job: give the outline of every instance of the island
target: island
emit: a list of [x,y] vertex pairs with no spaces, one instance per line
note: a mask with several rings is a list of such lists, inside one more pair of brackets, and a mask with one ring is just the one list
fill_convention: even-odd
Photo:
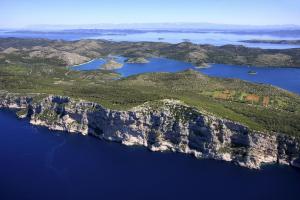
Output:
[[270,49],[250,48],[238,45],[226,45],[222,46],[202,45],[194,44],[190,42],[185,42],[174,44],[159,42],[115,42],[104,40],[83,40],[70,42],[41,39],[29,39],[7,38],[2,38],[0,41],[0,62],[9,62],[15,59],[20,59],[24,61],[31,58],[38,59],[45,59],[45,61],[55,64],[63,65],[67,64],[69,66],[83,63],[101,57],[106,57],[110,55],[120,55],[129,58],[140,58],[163,57],[188,62],[196,66],[204,66],[212,63],[219,64],[242,65],[248,66],[287,67],[300,67],[300,49]]
[[105,64],[104,63],[101,67],[101,69],[106,70],[112,70],[119,69],[123,67],[123,64],[118,62],[113,59],[108,59]]
[[124,62],[128,63],[132,63],[141,64],[149,63],[149,60],[145,59],[147,58],[139,57],[132,57],[134,58],[129,58]]
[[189,39],[182,39],[182,41],[187,42],[191,42],[191,40]]
[[256,75],[258,73],[255,71],[251,70],[247,72],[249,73],[247,74],[252,75]]
[[57,41],[56,40],[7,38],[0,40],[0,107],[14,109],[20,118],[27,118],[31,124],[47,127],[52,130],[59,130],[93,136],[100,139],[117,142],[130,146],[139,145],[154,151],[162,152],[166,151],[192,155],[197,158],[206,158],[226,161],[248,168],[257,169],[266,164],[281,164],[297,166],[300,154],[300,96],[282,89],[268,85],[256,84],[236,79],[228,79],[209,77],[197,71],[189,70],[173,73],[148,73],[119,78],[119,74],[111,70],[122,66],[113,59],[108,60],[105,70],[83,71],[71,70],[68,66],[72,64],[79,64],[95,58],[119,55],[130,58],[137,57],[149,58],[154,57],[165,57],[189,62],[200,65],[208,63],[221,63],[278,66],[300,66],[299,49],[279,50],[268,50],[229,45],[218,47],[207,45],[197,45],[185,42],[177,44],[142,42],[113,42],[102,40]]
[[259,43],[274,44],[281,44],[296,45],[300,45],[300,40],[266,40],[258,39],[255,39],[251,40],[243,40],[239,42],[250,43]]

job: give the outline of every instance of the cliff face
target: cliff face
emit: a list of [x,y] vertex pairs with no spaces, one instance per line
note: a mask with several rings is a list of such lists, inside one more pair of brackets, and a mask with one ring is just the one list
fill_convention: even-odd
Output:
[[191,154],[198,158],[206,158],[230,161],[245,167],[258,169],[264,163],[271,163],[294,164],[300,154],[300,144],[299,139],[279,133],[267,134],[257,132],[253,132],[243,125],[219,118],[209,114],[200,112],[178,101],[170,100],[159,101],[152,103],[146,103],[142,106],[136,107],[128,111],[116,111],[104,108],[98,104],[73,100],[67,97],[51,96],[44,98],[37,102],[33,102],[32,97],[19,97],[10,94],[6,94],[0,97],[0,107],[21,109],[18,113],[19,117],[29,117],[32,124],[49,127],[49,129],[67,131],[71,133],[80,133],[85,135],[90,134],[102,139],[119,142],[126,145],[141,145],[146,147],[153,151],[170,151]]

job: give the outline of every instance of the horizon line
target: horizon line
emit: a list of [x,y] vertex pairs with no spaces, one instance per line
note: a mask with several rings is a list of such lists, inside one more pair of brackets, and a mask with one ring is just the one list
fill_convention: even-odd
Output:
[[[101,22],[103,23],[81,24],[32,24],[21,26],[1,26],[0,24],[0,29],[36,29],[41,28],[41,29],[45,28],[46,29],[50,27],[54,29],[67,28],[74,27],[71,29],[101,29],[99,26],[103,26],[102,29],[106,29],[109,27],[111,28],[115,26],[115,28],[119,26],[120,30],[121,29],[127,28],[123,26],[132,26],[128,29],[147,29],[151,28],[155,29],[168,28],[188,28],[192,29],[193,28],[204,29],[213,28],[217,29],[232,28],[285,28],[300,28],[300,24],[265,24],[261,25],[251,24],[235,24],[221,23],[199,22],[144,22],[146,23],[138,22],[119,23]],[[132,27],[134,26],[146,26],[144,27]],[[160,27],[148,27],[151,26],[155,26],[155,25]],[[181,27],[183,26],[190,26],[188,27]],[[174,26],[172,27],[166,27],[168,26]]]

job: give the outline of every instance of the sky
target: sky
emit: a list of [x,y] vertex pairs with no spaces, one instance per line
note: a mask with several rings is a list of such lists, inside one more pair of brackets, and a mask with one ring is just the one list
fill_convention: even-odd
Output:
[[203,23],[231,24],[250,25],[274,25],[291,24],[300,25],[300,0],[0,0],[0,27],[15,28],[20,28],[32,25],[38,25],[42,24],[53,25],[69,25],[88,24],[111,23],[115,24],[130,23],[176,23],[180,22]]

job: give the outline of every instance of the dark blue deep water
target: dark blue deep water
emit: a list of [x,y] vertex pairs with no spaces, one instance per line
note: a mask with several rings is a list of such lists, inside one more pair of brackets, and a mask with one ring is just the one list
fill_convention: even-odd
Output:
[[6,200],[20,199],[24,200],[57,199],[71,200],[80,199],[159,199],[223,199],[264,200],[268,199],[277,200],[294,200],[299,198],[300,192],[300,171],[291,167],[279,166],[268,166],[260,171],[245,169],[226,162],[207,160],[198,160],[192,157],[180,154],[170,153],[153,153],[143,148],[123,146],[119,144],[102,141],[93,137],[50,131],[44,128],[30,126],[27,120],[18,120],[13,113],[5,110],[0,110],[0,200]]
[[[175,72],[182,71],[188,69],[194,69],[199,71],[207,75],[215,77],[234,78],[245,80],[250,82],[259,83],[269,84],[275,86],[288,90],[292,92],[300,94],[300,68],[294,68],[255,67],[240,66],[217,64],[213,64],[208,68],[200,69],[196,68],[190,63],[163,58],[152,58],[148,60],[151,62],[144,64],[132,64],[124,63],[125,58],[121,57],[116,57],[118,62],[123,62],[124,66],[121,68],[114,71],[119,73],[124,77],[143,73],[156,72]],[[78,70],[91,70],[100,69],[101,65],[106,62],[102,59],[96,59],[94,61],[74,67],[73,69]],[[251,76],[248,72],[250,71],[254,71],[258,74],[252,75]]]

